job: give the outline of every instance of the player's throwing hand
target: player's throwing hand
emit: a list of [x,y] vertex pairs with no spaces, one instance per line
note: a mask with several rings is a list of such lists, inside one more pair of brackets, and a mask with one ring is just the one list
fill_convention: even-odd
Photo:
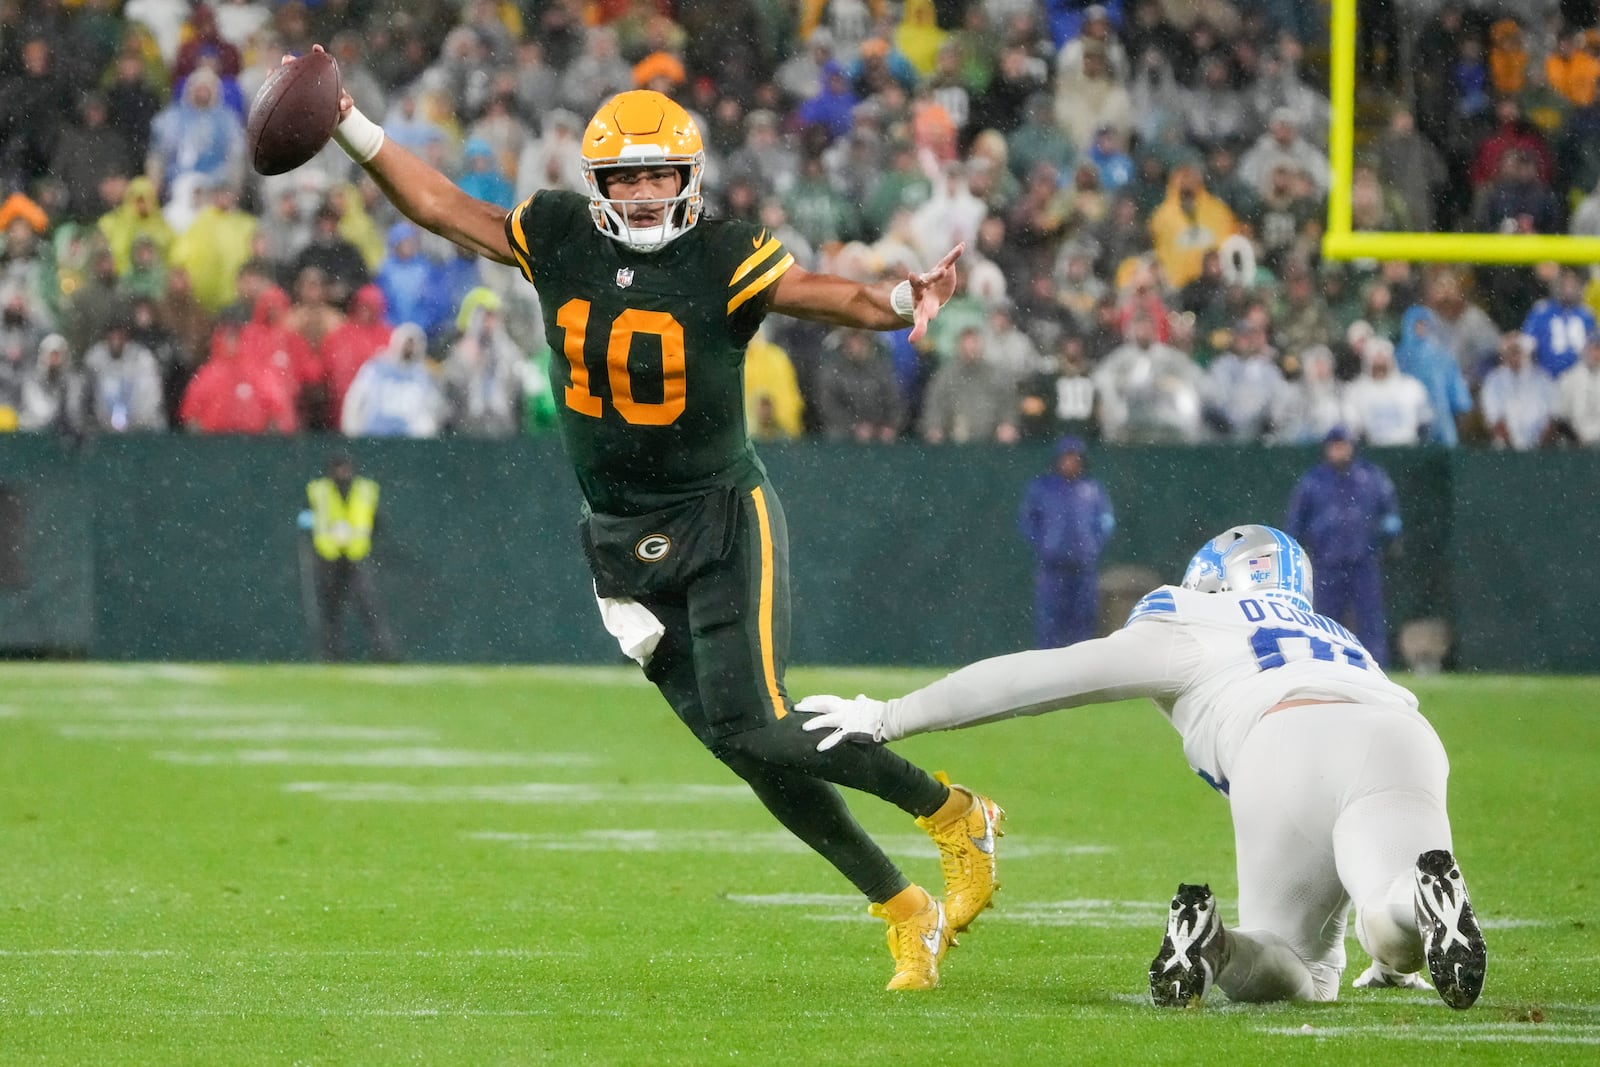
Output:
[[920,340],[926,331],[927,325],[938,313],[943,304],[953,295],[957,282],[957,273],[954,265],[964,252],[964,243],[957,245],[927,272],[909,274],[907,280],[910,284],[913,303],[913,326],[908,339],[913,342]]

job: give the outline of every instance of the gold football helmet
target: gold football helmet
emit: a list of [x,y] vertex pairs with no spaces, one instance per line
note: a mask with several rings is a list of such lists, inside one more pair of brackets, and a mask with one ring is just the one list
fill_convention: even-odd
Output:
[[[640,252],[660,249],[696,225],[704,205],[701,190],[705,161],[702,136],[694,120],[684,108],[661,93],[650,90],[632,90],[615,95],[600,107],[583,133],[581,169],[591,200],[590,209],[595,226],[605,235]],[[642,226],[630,223],[629,210],[641,202],[608,198],[603,185],[603,171],[609,168],[663,165],[676,167],[683,178],[678,195],[666,202],[659,224]]]

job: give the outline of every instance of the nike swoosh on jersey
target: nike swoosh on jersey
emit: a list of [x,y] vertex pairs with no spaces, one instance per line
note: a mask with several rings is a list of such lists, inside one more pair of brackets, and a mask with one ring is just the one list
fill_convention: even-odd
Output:
[[763,229],[758,236],[752,239],[752,247],[759,250],[765,242],[767,237],[767,230]]

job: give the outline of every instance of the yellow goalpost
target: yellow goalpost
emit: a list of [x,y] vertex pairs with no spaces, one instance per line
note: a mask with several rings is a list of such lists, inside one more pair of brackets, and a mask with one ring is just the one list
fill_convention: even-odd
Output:
[[1600,264],[1600,238],[1551,235],[1353,232],[1351,198],[1353,182],[1357,0],[1332,0],[1330,72],[1331,127],[1329,132],[1330,186],[1323,255],[1335,260],[1364,259],[1501,264],[1530,264],[1549,261],[1573,264]]

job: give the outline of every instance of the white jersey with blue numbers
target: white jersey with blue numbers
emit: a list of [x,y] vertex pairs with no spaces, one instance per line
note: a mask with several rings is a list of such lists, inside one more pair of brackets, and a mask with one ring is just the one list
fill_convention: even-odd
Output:
[[1303,598],[1281,592],[1204,593],[1166,585],[1141,599],[1123,629],[1112,635],[1066,647],[1004,656],[973,664],[905,697],[889,701],[884,718],[884,739],[1078,706],[1142,696],[1154,700],[1179,732],[1188,762],[1202,777],[1226,794],[1229,769],[1252,726],[1275,705],[1290,700],[1363,703],[1417,716],[1417,699],[1379,670],[1357,638],[1337,622],[1305,610]]

